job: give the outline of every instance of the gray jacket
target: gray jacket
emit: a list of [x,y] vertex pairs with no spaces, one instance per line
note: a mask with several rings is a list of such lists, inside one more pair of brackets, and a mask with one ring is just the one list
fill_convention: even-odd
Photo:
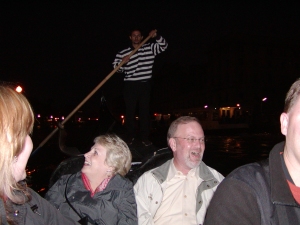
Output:
[[[132,182],[125,178],[117,174],[110,180],[106,188],[102,191],[96,193],[92,198],[90,191],[85,188],[81,176],[81,172],[71,175],[64,175],[54,184],[46,194],[45,198],[57,208],[65,215],[77,221],[80,220],[79,214],[82,217],[87,216],[97,224],[103,224],[112,225],[116,224],[121,225],[132,225],[137,224],[137,214],[136,203],[133,190]],[[66,192],[67,198],[70,204],[67,203],[65,196],[65,190]],[[77,213],[72,208],[73,206]],[[65,188],[67,183],[67,189]]]
[[[21,205],[13,204],[13,211],[9,217],[16,219],[15,220],[18,225],[56,225],[63,224],[67,225],[78,224],[78,223],[68,218],[66,218],[54,207],[48,202],[35,192],[29,188],[32,198],[33,199],[29,202]],[[8,225],[8,222],[6,220],[6,214],[3,201],[0,199],[0,215],[1,213],[0,224],[3,225]]]

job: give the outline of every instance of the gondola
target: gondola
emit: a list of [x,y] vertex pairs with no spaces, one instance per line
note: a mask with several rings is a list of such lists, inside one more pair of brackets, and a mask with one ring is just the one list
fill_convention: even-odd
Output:
[[[31,155],[37,155],[45,143],[59,130],[59,144],[60,152],[66,156],[64,160],[59,164],[57,168],[53,168],[53,166],[42,165],[39,169],[32,168],[34,169],[27,168],[27,174],[30,179],[31,177],[31,182],[28,182],[36,191],[43,195],[47,190],[61,175],[79,171],[83,163],[83,154],[93,145],[90,142],[88,147],[86,146],[81,149],[77,147],[72,147],[68,146],[66,140],[67,136],[67,132],[64,127],[64,125],[81,107],[89,99],[125,62],[123,60],[119,65],[104,78],[78,105],[65,119],[62,123],[57,126],[40,144],[37,149]],[[132,145],[129,146],[133,157],[132,171],[131,176],[134,182],[138,176],[138,172],[142,170],[144,164],[152,162],[156,159],[159,148],[154,145],[145,147],[139,141],[135,141]],[[121,126],[120,121],[116,120],[108,109],[104,96],[101,99],[101,107],[98,124],[98,131],[92,136],[94,137],[109,132],[113,132],[123,138],[124,138],[124,127]],[[151,38],[150,35],[142,41],[129,55],[129,57],[134,54],[137,50]],[[49,173],[51,170],[50,183],[48,180],[48,185],[44,185],[41,181],[47,179],[47,177],[42,171]],[[49,168],[46,171],[45,168]]]
[[[86,142],[84,146],[79,147],[71,145],[68,139],[69,138],[68,134],[73,131],[67,130],[70,128],[58,124],[59,129],[58,140],[58,148],[64,159],[60,162],[58,166],[50,165],[43,165],[34,169],[28,169],[29,185],[43,196],[46,192],[62,175],[67,174],[76,173],[82,168],[84,161],[84,153],[87,152],[92,145],[91,141]],[[158,147],[154,144],[146,147],[142,143],[138,138],[129,147],[131,151],[133,160],[131,169],[127,176],[134,183],[137,181],[138,177],[146,171],[156,167],[160,165],[172,157],[172,151],[167,147]],[[111,112],[107,105],[106,99],[103,95],[100,100],[100,105],[99,116],[97,122],[93,124],[93,134],[89,133],[89,141],[90,140],[99,135],[107,133],[114,133],[123,138],[126,136],[126,131],[120,120],[116,119]],[[85,134],[80,137],[87,139]],[[166,135],[164,135],[162,139],[166,140]],[[42,154],[42,150],[37,154]],[[81,131],[85,133],[87,132]]]

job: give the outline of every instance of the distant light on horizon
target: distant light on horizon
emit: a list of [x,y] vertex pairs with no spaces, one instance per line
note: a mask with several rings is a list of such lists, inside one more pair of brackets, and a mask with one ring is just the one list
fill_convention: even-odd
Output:
[[267,99],[267,97],[265,97],[261,100],[264,101],[268,100]]
[[37,117],[40,118],[42,116],[39,114],[37,114]]
[[208,108],[208,105],[205,105],[204,108]]
[[22,87],[20,86],[18,86],[18,88],[17,86],[15,90],[19,93],[23,92],[22,91]]

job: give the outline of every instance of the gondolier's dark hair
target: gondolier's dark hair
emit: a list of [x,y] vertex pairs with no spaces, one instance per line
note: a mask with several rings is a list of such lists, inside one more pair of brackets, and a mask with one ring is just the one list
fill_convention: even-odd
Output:
[[182,124],[186,124],[192,122],[196,122],[201,126],[200,122],[199,121],[196,117],[187,116],[184,116],[180,117],[173,121],[170,126],[168,130],[167,137],[167,142],[169,146],[169,139],[173,137],[174,137],[175,134],[177,130],[178,126],[178,125]]
[[292,108],[296,102],[299,98],[300,94],[300,78],[298,78],[292,85],[287,93],[285,100],[284,111],[286,113],[288,113]]
[[138,27],[135,27],[129,30],[129,36],[131,36],[133,31],[139,31],[143,37],[143,30]]

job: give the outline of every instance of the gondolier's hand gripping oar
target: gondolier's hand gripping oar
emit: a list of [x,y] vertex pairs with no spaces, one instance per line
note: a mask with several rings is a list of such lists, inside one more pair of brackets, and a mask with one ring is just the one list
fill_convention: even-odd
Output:
[[[64,125],[79,109],[82,105],[86,103],[86,102],[100,87],[104,85],[104,84],[112,75],[116,73],[119,69],[125,62],[126,61],[123,61],[116,67],[91,91],[89,95],[87,95],[79,105],[69,114],[61,124]],[[129,58],[144,44],[151,38],[156,36],[156,34],[157,30],[154,30],[150,32],[148,37],[141,42],[128,56],[129,56]],[[34,155],[50,138],[58,131],[58,127],[56,127],[40,144],[37,149],[34,150],[31,155]]]

